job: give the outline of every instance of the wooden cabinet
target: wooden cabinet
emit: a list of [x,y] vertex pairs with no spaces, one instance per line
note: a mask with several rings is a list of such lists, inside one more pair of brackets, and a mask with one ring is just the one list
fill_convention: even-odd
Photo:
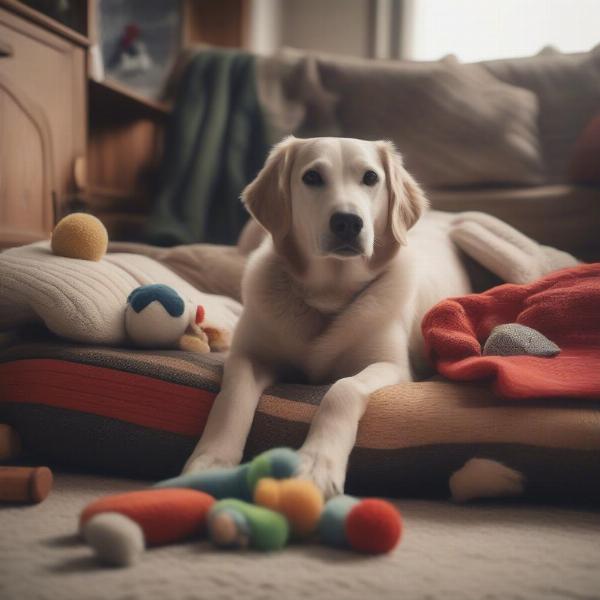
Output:
[[[112,239],[139,239],[142,226],[151,208],[164,130],[170,109],[165,103],[144,98],[119,83],[109,80],[99,82],[88,79],[87,51],[95,29],[95,0],[78,0],[70,5],[78,25],[75,31],[29,5],[44,7],[44,3],[0,0],[0,248],[48,238],[56,221],[73,208],[89,210],[103,220]],[[248,22],[248,4],[243,0],[183,0],[182,47],[200,42],[218,45],[239,46],[244,44]]]
[[85,51],[83,47],[37,25],[20,16],[0,7],[0,246],[47,237],[54,226],[55,212],[60,211],[60,205],[75,189],[73,174],[75,161],[86,154],[86,96]]

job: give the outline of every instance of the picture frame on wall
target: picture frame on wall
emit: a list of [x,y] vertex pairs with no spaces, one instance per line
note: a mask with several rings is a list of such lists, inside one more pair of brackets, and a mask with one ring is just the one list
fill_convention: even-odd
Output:
[[91,49],[90,75],[97,80],[107,79],[116,81],[143,96],[156,100],[162,97],[166,81],[180,49],[182,26],[182,0],[96,0],[96,32],[97,46]]

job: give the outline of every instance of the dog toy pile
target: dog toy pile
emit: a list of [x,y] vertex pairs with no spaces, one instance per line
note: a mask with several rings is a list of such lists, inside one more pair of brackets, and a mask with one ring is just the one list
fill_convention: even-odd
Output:
[[326,545],[373,554],[389,553],[399,542],[402,534],[402,520],[398,511],[387,501],[375,499],[361,500],[347,496],[339,496],[324,504],[323,495],[312,482],[294,477],[299,465],[298,455],[291,449],[278,448],[266,452],[238,467],[184,475],[160,482],[151,489],[105,497],[90,503],[81,514],[79,524],[82,537],[93,549],[101,562],[115,566],[127,566],[137,561],[146,547],[168,544],[207,535],[215,546],[223,548],[252,548],[263,551],[279,551],[292,540],[308,540],[315,536]]
[[[179,292],[170,286],[158,283],[140,286],[130,292],[125,308],[125,326],[128,338],[135,346],[143,348],[176,348],[187,351],[202,353],[225,351],[229,345],[228,333],[223,330],[209,325],[205,320],[205,312],[204,307],[185,300]],[[68,258],[98,262],[105,256],[108,246],[108,233],[102,222],[92,215],[83,213],[73,213],[63,218],[56,226],[52,234],[51,247],[54,254]]]

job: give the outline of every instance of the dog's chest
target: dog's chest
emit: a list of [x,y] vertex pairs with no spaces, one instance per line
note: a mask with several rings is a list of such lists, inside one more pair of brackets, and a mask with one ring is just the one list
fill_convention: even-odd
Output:
[[[275,361],[282,376],[288,376],[288,372],[293,372],[296,381],[306,380],[311,383],[323,383],[332,381],[330,374],[334,372],[329,364],[334,357],[345,357],[348,350],[343,343],[332,343],[332,334],[338,328],[345,328],[344,313],[350,306],[355,294],[350,294],[340,301],[339,294],[329,298],[325,295],[320,295],[309,298],[299,298],[290,292],[284,296],[275,293],[265,315],[269,324],[269,333],[265,338],[269,340],[271,355],[276,357]],[[354,353],[356,348],[351,344],[350,353]],[[343,365],[337,365],[338,371]],[[303,378],[299,378],[299,373],[303,374]]]
[[304,299],[304,303],[311,308],[326,316],[331,317],[341,312],[352,300],[356,292],[342,292],[338,290],[336,291],[330,291],[316,292],[311,294],[307,294]]
[[334,265],[321,266],[321,268],[314,268],[310,274],[307,284],[298,288],[297,293],[305,304],[325,315],[332,316],[339,314],[352,303],[355,298],[366,288],[373,279],[373,275],[365,266],[361,265],[354,267],[348,264],[339,263]]
[[325,332],[333,320],[333,316],[308,303],[304,299],[299,297],[290,289],[284,294],[279,293],[270,295],[270,303],[265,307],[273,320],[274,331],[278,332],[277,336],[282,344],[293,346],[297,344],[306,347],[306,344],[312,342]]

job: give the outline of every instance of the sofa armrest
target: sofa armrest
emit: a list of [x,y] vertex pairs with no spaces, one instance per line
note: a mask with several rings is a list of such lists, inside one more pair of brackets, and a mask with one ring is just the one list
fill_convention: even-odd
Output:
[[489,188],[442,190],[431,190],[428,195],[433,208],[447,212],[480,211],[491,214],[505,221],[542,244],[550,245],[572,253],[583,260],[600,260],[600,188],[568,185],[552,185],[521,188]]

